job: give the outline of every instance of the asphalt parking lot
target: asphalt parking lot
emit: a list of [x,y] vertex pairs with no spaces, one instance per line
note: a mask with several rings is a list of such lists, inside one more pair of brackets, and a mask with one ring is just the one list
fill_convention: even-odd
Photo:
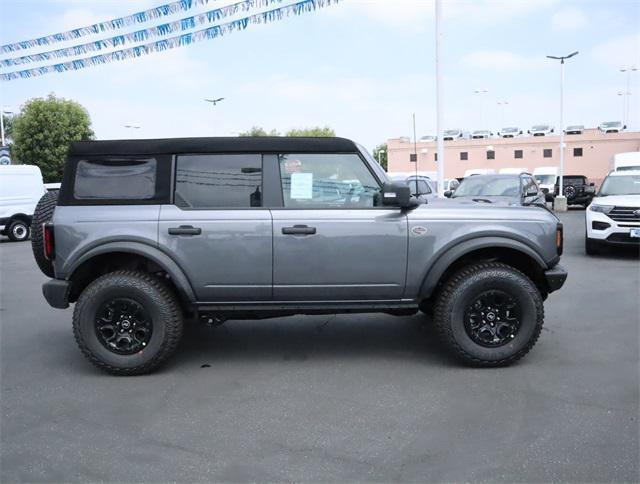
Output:
[[587,257],[583,250],[584,212],[574,210],[562,216],[565,226],[565,254],[562,261],[570,275],[564,288],[547,299],[545,329],[537,345],[525,359],[510,368],[478,370],[458,366],[442,350],[424,316],[398,318],[382,315],[295,317],[271,320],[230,322],[216,329],[190,327],[176,357],[162,370],[150,376],[126,378],[111,377],[93,368],[76,348],[71,331],[71,310],[51,310],[40,295],[43,277],[33,262],[29,244],[0,241],[0,353],[1,373],[0,480],[4,482],[65,481],[532,481],[637,481],[639,477],[639,340],[640,262],[631,254]]

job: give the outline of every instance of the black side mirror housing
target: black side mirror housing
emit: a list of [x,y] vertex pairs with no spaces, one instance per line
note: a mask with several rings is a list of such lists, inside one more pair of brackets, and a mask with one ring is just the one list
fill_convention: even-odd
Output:
[[625,125],[623,125],[623,129],[627,129],[627,126]]
[[595,183],[591,182],[589,185],[593,187],[595,186]]
[[382,187],[381,193],[382,199],[382,204],[385,206],[394,206],[402,208],[411,208],[417,205],[417,203],[411,199],[411,191],[410,187],[404,184],[385,182]]
[[451,190],[447,190],[444,192],[444,196],[447,198],[451,198],[451,197],[453,193],[453,191]]

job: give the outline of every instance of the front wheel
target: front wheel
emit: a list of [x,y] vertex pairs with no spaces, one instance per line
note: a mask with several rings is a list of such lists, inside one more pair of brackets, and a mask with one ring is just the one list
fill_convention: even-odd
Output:
[[7,234],[10,240],[15,242],[24,241],[28,240],[30,233],[30,227],[28,223],[20,219],[16,219],[11,222],[7,230]]
[[73,316],[73,328],[76,341],[83,354],[96,366],[110,373],[120,375],[132,375],[148,373],[154,370],[167,360],[174,352],[181,338],[183,330],[183,316],[176,296],[170,288],[159,279],[147,273],[123,270],[106,274],[93,281],[81,294],[76,304]]
[[535,285],[526,275],[514,268],[502,263],[487,262],[474,264],[463,268],[449,278],[438,295],[435,308],[435,324],[442,339],[456,357],[465,363],[473,366],[488,367],[503,366],[514,362],[526,355],[535,344],[541,332],[544,317],[543,300],[539,291]]

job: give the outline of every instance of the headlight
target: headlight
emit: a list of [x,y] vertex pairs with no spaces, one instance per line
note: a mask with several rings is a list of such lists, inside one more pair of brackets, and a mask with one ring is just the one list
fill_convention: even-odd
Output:
[[594,204],[592,203],[589,207],[590,210],[596,212],[607,214],[614,208],[614,206],[604,205],[600,205]]

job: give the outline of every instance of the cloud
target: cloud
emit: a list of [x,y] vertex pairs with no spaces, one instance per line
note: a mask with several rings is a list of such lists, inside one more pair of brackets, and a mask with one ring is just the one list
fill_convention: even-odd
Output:
[[551,18],[551,25],[553,30],[557,32],[566,31],[574,31],[585,27],[588,23],[588,19],[582,10],[576,7],[566,7],[557,11]]
[[640,31],[612,38],[594,47],[591,53],[594,59],[603,64],[619,67],[623,66],[634,65],[640,67]]
[[502,71],[520,69],[531,69],[541,67],[545,62],[544,56],[528,57],[519,54],[504,50],[479,50],[471,53],[462,58],[461,62],[467,66],[479,69],[488,69]]

